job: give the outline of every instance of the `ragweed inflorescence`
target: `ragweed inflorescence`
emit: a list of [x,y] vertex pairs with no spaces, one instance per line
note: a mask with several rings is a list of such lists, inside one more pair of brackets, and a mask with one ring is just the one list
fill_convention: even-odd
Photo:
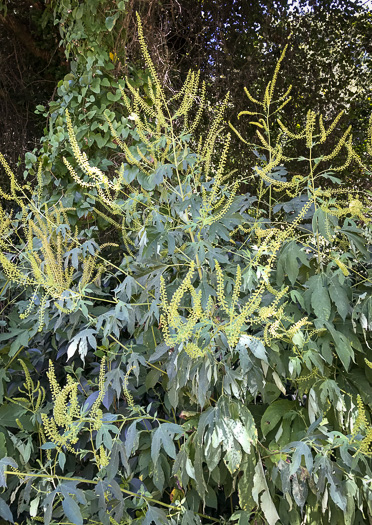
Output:
[[[225,293],[225,288],[223,272],[218,262],[215,261],[217,284],[217,306],[220,312],[220,322],[216,323],[213,314],[213,299],[209,299],[205,309],[201,305],[201,291],[197,292],[192,284],[192,280],[195,265],[193,264],[169,303],[167,297],[164,279],[161,279],[161,292],[163,313],[161,317],[161,325],[166,343],[172,347],[178,344],[184,343],[184,349],[189,356],[194,358],[203,356],[208,349],[200,347],[199,339],[202,327],[208,325],[213,334],[212,339],[219,333],[224,333],[230,348],[234,348],[243,334],[247,329],[247,325],[264,327],[263,338],[268,345],[272,337],[290,339],[303,325],[310,324],[305,317],[288,328],[282,326],[282,321],[292,322],[284,314],[284,304],[279,304],[288,291],[288,286],[276,292],[268,282],[267,273],[263,277],[262,281],[245,304],[239,304],[239,300],[241,284],[241,270],[239,265],[237,266],[235,283],[232,296],[228,298]],[[189,312],[186,318],[179,313],[181,302],[187,292],[190,293],[191,307],[181,307]],[[274,291],[274,299],[270,306],[260,307],[263,296],[266,291]]]
[[[29,316],[39,303],[39,330],[43,328],[45,309],[49,298],[53,299],[56,307],[65,312],[70,312],[74,309],[83,289],[99,275],[102,269],[96,265],[96,260],[100,250],[113,244],[109,243],[101,246],[94,255],[88,254],[84,256],[79,248],[80,243],[77,229],[71,233],[67,212],[71,210],[60,205],[48,209],[45,205],[44,211],[36,210],[34,217],[25,220],[24,229],[26,233],[25,248],[14,262],[5,248],[13,249],[4,242],[0,246],[0,262],[6,275],[10,281],[23,286],[29,286],[33,291],[32,297],[26,310],[20,314],[21,319]],[[74,290],[74,275],[78,269],[78,262],[82,263],[82,271],[77,289]],[[71,304],[67,309],[63,305],[65,301]],[[75,252],[80,254],[75,258],[71,255]],[[42,294],[39,301],[38,293]]]
[[[102,411],[100,408],[101,403],[104,396],[105,358],[103,358],[101,363],[98,386],[99,390],[98,396],[87,414],[83,414],[82,409],[78,400],[78,384],[71,376],[67,376],[67,384],[62,388],[57,381],[52,361],[49,362],[49,369],[47,373],[48,377],[54,406],[53,409],[53,415],[50,419],[45,413],[41,415],[44,429],[46,435],[49,440],[56,445],[59,452],[64,448],[77,455],[74,445],[79,441],[79,434],[85,427],[86,422],[89,426],[88,431],[98,430],[102,425]],[[101,457],[100,461],[104,461]]]
[[[353,444],[357,444],[358,448],[357,453],[361,453],[365,455],[372,456],[372,427],[367,418],[363,402],[360,395],[358,393],[357,398],[357,406],[358,414],[355,420],[353,427],[352,436],[352,440]],[[355,437],[361,430],[365,430],[365,434],[361,441],[355,441]]]

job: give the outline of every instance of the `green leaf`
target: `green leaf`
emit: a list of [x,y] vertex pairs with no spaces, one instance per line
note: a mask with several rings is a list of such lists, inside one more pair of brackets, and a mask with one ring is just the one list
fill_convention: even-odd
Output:
[[25,329],[22,329],[19,334],[16,338],[12,343],[9,351],[8,356],[11,357],[16,354],[19,349],[23,346],[27,346],[29,341],[31,340],[33,336],[37,333],[38,329],[38,325],[36,322],[33,327]]
[[114,102],[118,101],[121,97],[121,95],[120,91],[115,93],[109,92],[107,94],[107,99],[110,101]]
[[171,423],[162,424],[153,432],[151,446],[151,457],[155,467],[156,463],[157,464],[161,447],[163,447],[165,451],[171,458],[176,459],[176,450],[172,436],[179,433],[183,435],[183,429],[178,425]]
[[76,525],[83,525],[83,519],[78,505],[75,501],[74,499],[67,495],[66,494],[62,502],[62,506],[66,516],[68,520],[75,524]]
[[7,521],[9,521],[12,523],[14,523],[14,521],[12,513],[9,507],[5,501],[0,497],[0,516]]
[[40,501],[40,496],[38,496],[30,502],[30,516],[32,517],[36,517],[37,515],[38,506]]
[[322,382],[319,388],[320,390],[320,400],[324,405],[328,398],[334,406],[336,405],[338,400],[341,395],[341,392],[337,382],[331,379],[327,379]]
[[78,350],[80,357],[84,362],[88,349],[88,343],[93,349],[97,348],[96,338],[94,336],[96,333],[96,329],[86,328],[74,336],[70,343],[67,352],[67,356],[69,360],[76,352]]
[[[267,484],[261,460],[259,460],[256,465],[253,483],[252,496],[257,505],[259,504],[269,525],[275,525],[278,520],[280,519],[274,504],[271,497]],[[258,496],[262,493],[261,497]]]
[[161,461],[162,455],[160,455],[160,461],[157,461],[156,465],[154,465],[154,468],[152,478],[153,482],[157,489],[161,492],[163,491],[165,481],[165,477],[163,469],[161,465]]
[[312,225],[313,231],[314,233],[319,232],[321,236],[325,238],[326,240],[330,241],[331,239],[330,235],[333,235],[333,230],[329,215],[323,209],[319,208],[315,211],[313,216]]
[[329,293],[332,300],[336,307],[338,312],[344,321],[349,311],[349,300],[346,289],[340,284],[338,278],[333,278],[330,283],[329,288]]
[[94,135],[94,138],[99,148],[103,148],[107,142],[109,138],[108,136],[104,135],[102,137],[102,135],[98,133]]
[[234,442],[233,448],[230,449],[226,451],[223,460],[230,473],[232,474],[237,471],[240,467],[242,459],[242,453],[239,446],[238,448]]
[[183,515],[181,525],[201,525],[201,522],[199,516],[197,516],[194,512],[190,510],[186,510],[184,514]]
[[7,377],[7,373],[5,368],[1,367],[3,368],[0,368],[0,404],[4,403],[3,402],[4,390],[4,385],[3,381],[9,382],[10,379]]
[[300,266],[297,260],[299,259],[301,263],[308,266],[308,262],[307,257],[302,247],[294,241],[290,241],[282,250],[278,260],[277,275],[278,284],[281,284],[284,280],[286,274],[293,285],[295,283],[299,273]]
[[47,443],[43,443],[40,448],[43,450],[51,450],[56,448],[56,444],[52,442],[45,442]]
[[331,334],[333,339],[335,343],[335,350],[345,369],[345,371],[349,369],[351,359],[354,359],[354,352],[349,341],[345,335],[337,331],[331,323],[327,322],[325,324]]
[[243,473],[239,481],[238,486],[239,502],[240,506],[243,510],[250,511],[255,507],[255,502],[252,496],[253,485],[253,481],[255,469],[255,458],[253,454],[248,454],[244,456],[242,467],[243,467]]
[[156,508],[149,505],[147,510],[146,515],[142,523],[142,525],[152,525],[153,523],[156,525],[169,525],[169,524],[166,513],[161,509]]
[[295,474],[301,465],[302,455],[305,460],[306,467],[309,473],[311,473],[313,468],[313,458],[310,447],[305,443],[301,441],[291,442],[287,447],[283,447],[283,452],[288,452],[292,449],[294,449],[294,452],[292,456],[292,460],[290,468],[290,475]]
[[32,164],[36,163],[37,159],[37,158],[33,153],[29,152],[28,151],[25,155],[25,160],[26,164]]
[[92,82],[92,83],[90,87],[93,92],[97,94],[100,92],[100,78],[96,77]]
[[243,335],[242,335],[239,341],[238,345],[243,345],[249,348],[254,356],[258,359],[262,360],[267,363],[268,363],[266,351],[264,346],[261,341],[260,341],[245,334]]
[[105,19],[105,25],[108,30],[108,31],[112,31],[113,28],[116,22],[117,17],[113,16],[110,16]]
[[6,477],[5,470],[6,472],[8,466],[15,468],[19,467],[18,466],[15,460],[9,457],[5,457],[0,460],[0,487],[7,487],[6,482]]
[[62,472],[63,472],[66,460],[66,456],[63,452],[59,452],[58,457],[58,462]]
[[365,245],[365,241],[363,238],[360,234],[360,229],[350,226],[344,226],[342,227],[341,232],[345,234],[348,238],[349,240],[356,248],[358,250],[364,255],[367,255],[367,250]]
[[261,420],[261,431],[265,437],[269,432],[275,428],[277,424],[281,421],[286,414],[292,410],[293,404],[290,400],[277,400],[268,407],[264,413]]
[[0,426],[4,427],[8,427],[20,429],[16,420],[18,419],[23,427],[27,430],[34,430],[35,425],[32,422],[30,418],[27,413],[27,409],[15,404],[11,403],[5,403],[0,408]]
[[316,316],[320,319],[328,320],[330,316],[331,310],[331,304],[327,287],[324,282],[324,275],[322,274],[311,276],[308,282],[310,286],[311,298],[311,305],[313,309]]

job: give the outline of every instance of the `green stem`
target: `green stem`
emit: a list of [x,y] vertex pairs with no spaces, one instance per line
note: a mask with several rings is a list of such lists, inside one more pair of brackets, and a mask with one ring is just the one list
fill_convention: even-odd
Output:
[[[46,479],[55,479],[58,481],[74,481],[77,483],[82,483],[98,485],[99,481],[82,479],[82,478],[69,477],[53,475],[42,474],[26,473],[10,471],[4,471],[4,474],[9,475],[14,475],[20,477],[26,477],[33,478],[31,477]],[[154,503],[161,506],[174,510],[177,508],[172,505],[167,504],[153,498],[146,496],[142,494],[138,494],[120,487],[121,492],[129,496],[135,497],[140,499],[142,498],[148,502]],[[198,516],[208,519],[217,523],[221,523],[219,519],[213,518],[206,515],[197,513]]]

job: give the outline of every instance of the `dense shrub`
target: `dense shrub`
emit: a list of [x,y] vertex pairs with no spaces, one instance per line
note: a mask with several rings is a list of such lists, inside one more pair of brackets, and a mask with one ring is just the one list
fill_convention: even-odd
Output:
[[[107,128],[119,149],[117,170],[112,174],[91,163],[75,138],[79,132],[66,110],[65,125],[72,154],[62,159],[78,190],[76,200],[83,196],[93,209],[93,229],[97,220],[107,227],[106,243],[98,245],[90,228],[81,227],[74,202],[60,194],[53,202],[42,193],[43,165],[39,168],[36,192],[19,184],[2,156],[0,160],[11,181],[11,192],[0,194],[18,207],[12,216],[1,210],[2,299],[7,315],[3,321],[0,426],[1,518],[14,523],[140,523],[144,524],[251,523],[364,523],[371,518],[371,456],[372,360],[368,333],[372,327],[370,206],[367,195],[342,189],[336,174],[354,164],[371,173],[354,151],[350,129],[326,155],[317,156],[319,145],[326,145],[339,118],[329,124],[310,110],[303,127],[276,121],[276,112],[290,102],[289,91],[280,97],[274,92],[281,60],[261,101],[246,93],[260,111],[245,111],[257,129],[262,148],[257,151],[257,195],[241,193],[238,175],[224,172],[231,139],[222,120],[228,97],[220,103],[207,135],[198,140],[197,127],[205,99],[198,73],[190,72],[181,91],[167,99],[147,51],[139,25],[144,59],[150,72],[145,97],[127,81],[125,90],[118,84],[136,143],[126,142],[127,132],[112,125],[116,115],[106,113]],[[297,140],[304,150],[292,174],[287,171],[295,161],[286,157],[286,147]],[[213,154],[216,143],[223,152],[219,159]],[[346,151],[346,162],[338,163],[340,151]],[[372,153],[372,122],[367,136]]]

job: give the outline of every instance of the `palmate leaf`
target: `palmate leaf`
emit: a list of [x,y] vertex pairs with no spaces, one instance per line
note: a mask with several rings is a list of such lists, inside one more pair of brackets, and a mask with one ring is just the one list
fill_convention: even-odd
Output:
[[5,487],[3,488],[7,488],[5,471],[6,471],[8,466],[15,468],[19,467],[18,466],[15,460],[9,457],[5,457],[0,460],[0,487]]
[[188,455],[188,451],[185,444],[183,444],[174,462],[172,470],[172,474],[177,476],[181,483],[181,487],[186,487],[190,477],[195,480],[196,479],[195,474],[195,470],[190,459]]
[[335,463],[325,456],[318,456],[314,463],[314,472],[316,472],[318,476],[317,486],[319,493],[323,494],[327,480],[329,484],[329,494],[334,502],[342,511],[346,511],[347,499],[345,493],[345,486],[341,480],[341,471],[337,467]]
[[237,346],[237,350],[240,351],[241,346],[249,348],[253,355],[258,359],[262,360],[267,363],[268,363],[266,350],[262,342],[249,336],[250,335],[243,334],[240,339]]
[[293,497],[296,503],[302,510],[305,504],[308,494],[308,487],[307,480],[302,478],[301,474],[296,474],[291,477],[292,485],[292,491]]
[[151,524],[160,525],[168,525],[169,523],[165,511],[149,505],[144,519],[142,523],[142,525],[153,525]]
[[193,511],[189,510],[188,510],[183,514],[181,525],[201,525],[201,521],[199,517]]
[[279,422],[283,419],[285,415],[289,413],[293,408],[293,403],[288,400],[278,400],[273,403],[267,408],[262,417],[261,422],[261,431],[265,437],[270,431],[274,429]]
[[[299,273],[300,265],[303,264],[309,267],[309,263],[306,254],[301,246],[296,243],[295,241],[291,241],[285,246],[281,252],[278,260],[277,273],[277,280],[279,285],[283,283],[285,275],[287,275],[292,285],[295,284],[297,278]],[[299,260],[300,264],[296,261]]]
[[152,476],[152,480],[156,488],[161,492],[163,491],[165,480],[165,476],[164,471],[162,465],[162,460],[163,456],[160,452],[159,459],[154,467],[153,473]]
[[184,431],[182,427],[176,424],[172,423],[163,423],[153,432],[151,446],[151,457],[155,467],[157,463],[159,458],[160,449],[163,448],[168,455],[173,459],[177,458],[176,457],[176,450],[175,445],[173,439],[174,435],[179,434],[183,435]]
[[301,464],[302,457],[304,457],[306,467],[309,473],[311,473],[313,468],[313,458],[311,450],[309,446],[305,443],[301,441],[297,441],[291,443],[287,446],[283,448],[283,452],[288,452],[294,448],[294,452],[292,456],[292,460],[289,474],[292,475],[296,473],[299,468]]
[[331,334],[335,344],[335,350],[345,369],[348,370],[352,359],[354,360],[354,352],[351,346],[350,342],[344,334],[336,330],[331,322],[325,322],[326,326]]
[[81,360],[82,358],[83,363],[88,350],[88,343],[95,350],[97,346],[95,335],[97,333],[96,329],[86,328],[74,336],[69,345],[67,355],[69,360],[76,352],[78,350]]

